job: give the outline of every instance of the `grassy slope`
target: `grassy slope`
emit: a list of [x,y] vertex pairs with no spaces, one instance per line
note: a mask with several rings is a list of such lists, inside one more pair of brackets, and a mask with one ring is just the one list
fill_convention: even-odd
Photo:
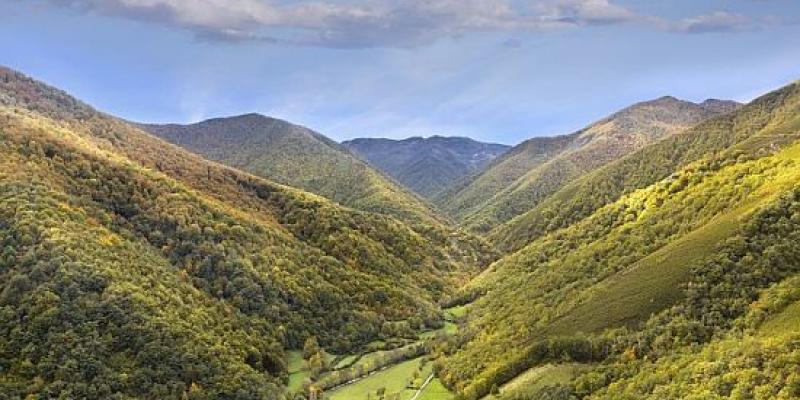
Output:
[[443,385],[439,379],[434,378],[423,391],[417,400],[453,400],[456,396],[451,392]]
[[341,204],[361,210],[388,214],[413,223],[437,224],[443,222],[425,202],[361,160],[344,147],[320,134],[306,128],[256,114],[210,120],[190,125],[142,125],[143,128],[169,141],[208,158],[277,182],[317,193]]
[[307,380],[310,375],[309,371],[306,367],[306,363],[303,357],[302,351],[298,350],[286,351],[287,358],[286,362],[287,366],[287,372],[289,375],[289,379],[286,390],[290,392],[298,392],[302,387],[303,383]]
[[564,363],[562,364],[548,364],[532,368],[516,377],[499,388],[501,396],[486,396],[483,400],[489,400],[499,398],[513,397],[517,394],[536,390],[547,386],[569,382],[582,371],[586,370],[587,366],[577,363]]
[[[740,227],[756,209],[770,202],[797,184],[800,175],[789,167],[775,175],[743,201],[738,207],[717,216],[698,228],[673,241],[634,264],[625,272],[598,284],[584,295],[581,305],[552,323],[546,330],[551,334],[568,334],[576,332],[595,332],[612,327],[627,325],[635,326],[659,311],[673,304],[681,297],[683,285],[691,278],[689,267],[698,264],[728,238],[734,235]],[[800,160],[800,145],[794,145],[773,156],[777,160],[793,163]]]
[[[680,293],[680,275],[674,276],[686,265],[668,256],[672,254],[702,254],[712,245],[732,232],[731,223],[759,203],[763,204],[794,185],[800,178],[795,166],[798,149],[794,148],[776,156],[727,166],[711,173],[696,174],[707,169],[702,163],[693,165],[674,177],[646,190],[633,193],[598,211],[595,215],[575,226],[539,240],[520,252],[497,263],[472,284],[488,294],[473,305],[470,339],[450,361],[447,377],[451,383],[482,381],[492,376],[505,362],[492,360],[512,360],[510,351],[517,353],[533,338],[546,332],[592,331],[641,321],[652,312],[669,305]],[[759,131],[764,134],[783,133],[786,126],[794,126],[794,119],[790,117]],[[469,372],[472,365],[484,365],[482,375],[474,376]],[[638,286],[639,279],[645,279],[655,292]],[[758,145],[750,149],[756,154],[765,141],[758,139]],[[635,296],[631,299],[619,298],[620,293]],[[704,240],[692,240],[692,231]],[[616,305],[630,308],[608,307],[609,302]],[[673,271],[664,271],[670,267],[677,268]],[[685,182],[688,186],[679,188]]]
[[[515,251],[547,233],[566,227],[588,216],[605,205],[618,199],[623,195],[648,186],[668,176],[676,170],[694,161],[717,153],[738,143],[747,141],[765,148],[779,146],[785,141],[783,134],[794,134],[800,126],[798,114],[800,85],[794,84],[764,96],[734,112],[710,120],[680,134],[669,137],[582,177],[564,187],[530,210],[495,228],[489,235],[491,241],[504,251]],[[756,135],[762,135],[771,143],[753,143]],[[769,132],[779,128],[782,132]],[[784,121],[792,117],[795,121]]]

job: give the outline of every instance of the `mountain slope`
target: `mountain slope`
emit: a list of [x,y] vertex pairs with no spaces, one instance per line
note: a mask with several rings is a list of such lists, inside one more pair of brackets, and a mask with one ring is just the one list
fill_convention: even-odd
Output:
[[[653,360],[693,349],[689,346],[706,343],[731,329],[763,288],[800,274],[800,259],[792,239],[800,233],[799,194],[800,175],[800,85],[794,84],[758,99],[727,117],[699,126],[696,135],[718,144],[718,150],[687,164],[667,164],[659,168],[675,168],[668,176],[618,198],[564,227],[545,234],[490,267],[464,289],[463,300],[478,299],[468,306],[467,323],[441,363],[443,380],[467,399],[479,398],[528,369],[549,363],[576,362],[587,364],[591,371],[559,387],[541,388],[511,398],[582,398],[601,393],[616,381],[637,373]],[[715,129],[721,121],[737,121],[735,129]],[[650,157],[649,161],[658,165],[671,157]],[[607,398],[627,398],[615,392]],[[659,147],[660,142],[641,151]]]
[[95,111],[67,94],[0,67],[0,283],[0,392],[14,398],[29,395],[51,398],[206,398],[277,399],[287,378],[283,348],[299,348],[310,335],[331,351],[347,351],[384,336],[386,325],[409,320],[410,329],[442,324],[438,301],[477,271],[489,253],[478,240],[433,225],[415,229],[391,217],[344,208],[315,195],[280,185],[208,161],[154,137],[125,122]]
[[527,173],[563,152],[570,144],[574,140],[574,136],[566,136],[533,138],[513,147],[495,160],[482,172],[476,175],[467,177],[448,187],[434,198],[433,202],[456,219],[461,220],[478,210],[496,194],[509,187],[518,179]]
[[303,127],[280,120],[257,114],[248,114],[234,117],[212,119],[189,125],[139,125],[153,134],[205,157],[277,182],[313,192],[347,206],[366,211],[385,213],[412,222],[436,223],[439,219],[426,203],[405,189],[394,183],[359,159],[342,146],[320,134]]
[[790,87],[764,96],[748,108],[707,120],[695,127],[667,138],[573,181],[525,213],[494,229],[489,236],[496,245],[505,251],[515,251],[541,236],[576,222],[623,195],[645,187],[667,177],[676,170],[694,161],[717,153],[727,148],[751,139],[755,132],[766,129],[775,119],[775,110],[785,108],[792,102],[795,95]]
[[683,101],[670,97],[663,98],[637,104],[620,111],[573,134],[556,138],[538,139],[522,144],[520,150],[509,152],[509,159],[500,161],[463,189],[453,194],[451,199],[439,199],[440,205],[462,219],[464,225],[475,231],[484,232],[496,227],[529,210],[570,182],[587,173],[658,140],[690,127],[706,119],[736,108],[736,103],[711,100],[699,104]]
[[499,144],[477,142],[469,138],[433,136],[429,138],[415,137],[401,140],[362,138],[345,141],[343,145],[364,158],[371,164],[407,187],[427,198],[431,198],[448,186],[459,180],[482,170],[493,160],[511,147]]

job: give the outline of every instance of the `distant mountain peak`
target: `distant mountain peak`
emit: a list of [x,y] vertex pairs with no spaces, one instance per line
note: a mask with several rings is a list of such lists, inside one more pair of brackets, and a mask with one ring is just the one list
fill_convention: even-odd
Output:
[[708,110],[720,113],[726,113],[734,110],[742,106],[742,104],[738,102],[730,100],[725,100],[710,98],[699,104]]
[[510,148],[509,146],[491,143],[484,143],[465,137],[450,137],[438,135],[433,135],[428,137],[416,136],[398,140],[390,139],[359,138],[343,142],[344,146],[366,159],[369,163],[421,195],[430,198],[446,187],[467,176],[483,170],[490,162]]
[[208,124],[231,123],[273,123],[277,122],[279,123],[292,124],[287,121],[282,120],[264,115],[259,113],[251,112],[253,113],[248,113],[230,116],[215,117],[202,120],[198,122],[187,124],[185,125],[199,125]]

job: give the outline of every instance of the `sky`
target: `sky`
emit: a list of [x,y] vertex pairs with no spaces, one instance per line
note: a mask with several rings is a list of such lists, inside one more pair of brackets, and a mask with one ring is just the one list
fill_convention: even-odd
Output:
[[667,95],[693,101],[716,98],[746,101],[800,78],[800,0],[155,0],[0,0],[0,63],[65,90],[101,110],[136,122],[194,122],[209,118],[256,112],[304,125],[339,141],[357,137],[465,136],[512,145],[531,137],[569,133],[631,104]]

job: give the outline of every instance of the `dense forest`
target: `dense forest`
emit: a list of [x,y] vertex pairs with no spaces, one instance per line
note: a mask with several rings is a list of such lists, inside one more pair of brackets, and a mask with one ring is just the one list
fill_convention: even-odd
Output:
[[206,161],[155,138],[126,123],[97,112],[69,96],[7,69],[0,72],[0,135],[2,159],[2,310],[0,351],[3,355],[1,391],[13,397],[31,394],[44,397],[93,398],[278,398],[286,378],[284,349],[299,348],[310,335],[331,351],[348,351],[392,333],[396,320],[420,330],[443,325],[438,300],[452,292],[495,256],[482,241],[442,225],[407,224],[384,215],[343,208],[320,197],[280,185]]

